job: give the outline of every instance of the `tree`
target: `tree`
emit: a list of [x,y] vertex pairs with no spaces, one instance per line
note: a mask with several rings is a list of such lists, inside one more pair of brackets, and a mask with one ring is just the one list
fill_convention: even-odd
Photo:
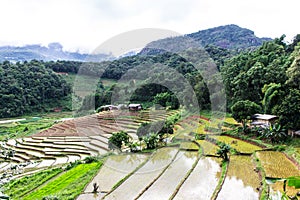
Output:
[[292,64],[287,70],[287,74],[288,80],[287,78],[286,84],[290,87],[292,87],[300,90],[300,46],[298,47],[297,45],[296,49],[297,49],[294,54],[296,54],[295,57],[295,58]]
[[165,93],[160,93],[155,96],[153,102],[157,105],[159,105],[166,108],[166,107],[170,107],[172,109],[178,109],[180,105],[180,104],[176,96],[177,95],[172,94],[169,92],[163,92]]
[[116,133],[115,134],[114,132],[110,138],[109,137],[108,144],[110,149],[121,149],[123,142],[125,145],[129,144],[130,137],[129,136],[126,132],[122,131]]
[[270,83],[272,84],[265,85],[262,90],[264,94],[264,97],[262,102],[264,110],[264,113],[267,113],[274,114],[274,109],[276,109],[276,106],[281,104],[281,100],[282,100],[281,96],[283,95],[281,84]]
[[245,130],[247,121],[251,118],[251,116],[261,111],[261,107],[255,103],[248,100],[243,100],[235,103],[231,108],[233,118],[237,121],[242,123],[243,125],[244,130]]
[[224,144],[226,143],[222,143],[218,145],[220,147],[217,152],[217,156],[218,154],[224,161],[228,161],[229,160],[228,153],[229,153],[231,149],[230,145]]
[[280,124],[284,126],[285,129],[299,130],[300,128],[300,117],[299,113],[300,107],[300,90],[294,89],[290,89],[283,98],[282,103],[278,106],[276,112],[278,116],[279,114],[279,120]]

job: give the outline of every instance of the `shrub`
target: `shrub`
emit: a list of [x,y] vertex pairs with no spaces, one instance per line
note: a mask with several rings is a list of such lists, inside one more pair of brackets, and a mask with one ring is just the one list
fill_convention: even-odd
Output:
[[129,135],[125,132],[123,131],[119,131],[121,132],[113,133],[112,135],[109,139],[108,144],[110,149],[121,149],[122,144],[124,143],[126,146],[129,142],[129,138],[130,139]]

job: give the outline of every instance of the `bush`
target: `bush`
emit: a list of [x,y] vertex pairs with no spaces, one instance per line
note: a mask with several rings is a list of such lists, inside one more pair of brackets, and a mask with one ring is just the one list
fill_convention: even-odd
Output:
[[100,160],[100,158],[96,156],[89,156],[85,158],[84,161],[85,163],[89,163],[96,162]]
[[123,142],[126,146],[129,142],[129,138],[130,139],[129,135],[125,132],[123,131],[119,131],[121,132],[113,133],[112,135],[109,139],[108,144],[110,149],[121,149]]
[[157,146],[159,141],[159,137],[158,134],[154,133],[150,133],[149,135],[143,137],[143,141],[145,142],[147,150],[148,149],[155,149]]

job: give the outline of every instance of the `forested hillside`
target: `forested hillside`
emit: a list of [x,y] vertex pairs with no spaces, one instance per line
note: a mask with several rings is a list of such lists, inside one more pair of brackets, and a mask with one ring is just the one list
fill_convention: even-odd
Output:
[[72,88],[66,82],[66,81],[49,69],[44,66],[43,62],[35,61],[14,64],[7,61],[0,64],[0,117],[8,117],[19,116],[27,113],[41,111],[53,110],[55,107],[60,106],[60,100],[70,94]]
[[218,55],[226,58],[228,54],[235,54],[242,51],[247,50],[252,50],[257,48],[263,44],[263,42],[273,40],[269,38],[260,38],[255,36],[253,31],[248,29],[242,28],[236,25],[226,25],[199,31],[197,32],[176,37],[172,37],[151,42],[138,54],[143,55],[152,55],[164,52],[165,49],[172,49],[175,53],[181,46],[177,44],[188,42],[194,43],[190,46],[196,45],[195,46],[203,47],[209,54],[212,48],[224,52]]
[[261,47],[254,51],[250,52],[242,53],[226,61],[224,65],[221,69],[223,76],[226,89],[228,104],[228,108],[229,108],[236,103],[243,100],[248,100],[261,106],[261,112],[280,116],[280,123],[287,128],[295,129],[296,130],[300,128],[300,117],[299,113],[300,107],[300,62],[300,45],[299,43],[300,35],[297,35],[292,44],[287,45],[283,40],[285,36],[283,36],[272,41],[264,43]]

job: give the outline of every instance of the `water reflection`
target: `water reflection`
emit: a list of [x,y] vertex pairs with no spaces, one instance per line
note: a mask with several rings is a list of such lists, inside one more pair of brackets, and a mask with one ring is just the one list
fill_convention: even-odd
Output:
[[220,176],[221,169],[220,166],[221,161],[219,159],[206,157],[207,158],[201,158],[198,162],[196,166],[193,171],[188,178],[183,184],[176,195],[174,199],[175,200],[183,200],[187,199],[191,200],[196,199],[194,200],[203,199],[210,199],[218,183]]
[[254,169],[256,168],[252,162],[252,158],[249,156],[231,156],[226,178],[221,190],[218,196],[217,200],[230,199],[248,199],[250,200],[259,199],[260,179],[258,173]]

